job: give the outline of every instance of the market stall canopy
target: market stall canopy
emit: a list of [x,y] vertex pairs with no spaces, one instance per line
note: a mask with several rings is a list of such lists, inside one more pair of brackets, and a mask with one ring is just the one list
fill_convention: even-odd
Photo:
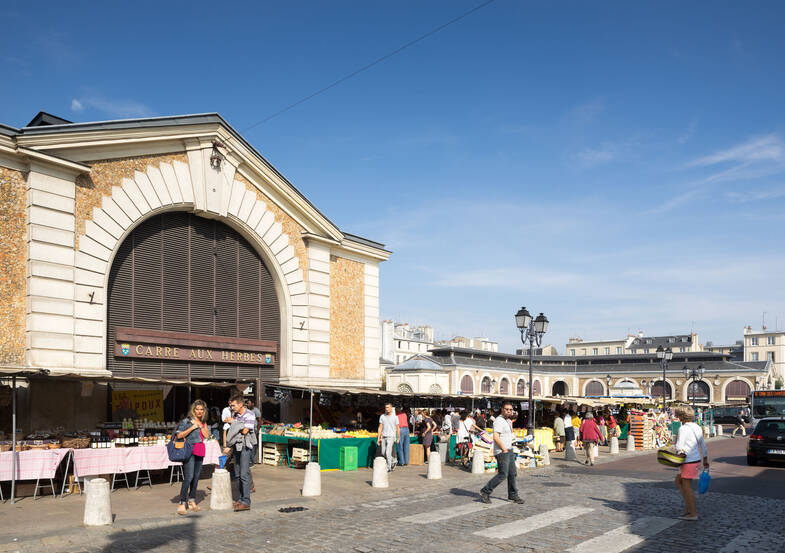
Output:
[[71,380],[91,381],[103,383],[121,382],[132,383],[160,384],[182,386],[207,387],[233,387],[242,385],[247,386],[255,381],[251,379],[232,381],[198,381],[183,379],[151,378],[136,377],[102,376],[95,376],[72,373],[61,373],[53,374],[46,372],[31,374],[25,376],[44,376],[60,378]]

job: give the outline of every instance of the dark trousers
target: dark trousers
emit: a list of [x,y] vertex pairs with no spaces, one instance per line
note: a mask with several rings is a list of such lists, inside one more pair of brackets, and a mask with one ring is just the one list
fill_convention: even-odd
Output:
[[518,497],[518,492],[516,479],[517,475],[517,470],[515,462],[515,454],[510,450],[506,453],[501,453],[496,455],[498,470],[497,474],[483,487],[481,491],[487,494],[491,494],[494,489],[506,479],[508,487],[508,498],[512,499]]
[[185,503],[189,500],[195,501],[196,497],[196,492],[199,479],[204,458],[192,454],[187,460],[182,463],[183,469],[183,479],[180,494],[180,503]]
[[249,448],[244,448],[238,452],[235,448],[234,455],[235,475],[239,480],[239,501],[250,506],[250,493],[252,485],[250,469],[253,450]]

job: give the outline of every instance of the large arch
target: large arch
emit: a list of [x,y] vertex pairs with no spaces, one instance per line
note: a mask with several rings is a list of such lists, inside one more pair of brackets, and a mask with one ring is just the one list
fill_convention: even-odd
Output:
[[[662,398],[663,390],[662,379],[655,381],[652,385],[650,394],[652,398]],[[665,383],[665,393],[666,399],[673,399],[673,388],[670,382],[666,380]]]
[[705,380],[697,380],[695,381],[691,381],[686,385],[684,387],[684,400],[689,403],[693,403],[693,394],[695,403],[708,403],[712,401],[712,388]]
[[552,396],[567,396],[569,391],[568,385],[565,381],[561,380],[557,380],[552,386]]
[[522,377],[517,380],[516,387],[516,395],[521,396],[527,395],[526,394],[526,383],[525,379]]
[[499,385],[499,394],[504,395],[510,395],[510,383],[509,378],[505,376],[500,379]]
[[586,382],[584,386],[584,397],[599,397],[605,395],[605,387],[601,381],[595,379]]
[[[79,249],[76,254],[77,294],[80,285],[107,290],[111,267],[123,241],[140,225],[149,218],[170,211],[184,211],[219,220],[238,232],[250,243],[272,274],[280,311],[279,369],[281,378],[292,376],[292,364],[307,366],[307,339],[295,352],[293,336],[295,329],[301,330],[306,321],[307,289],[299,259],[289,237],[271,209],[240,181],[234,180],[235,168],[226,159],[220,171],[205,166],[202,156],[189,156],[189,164],[181,162],[161,163],[158,167],[148,166],[145,172],[136,171],[133,179],[123,177],[121,184],[112,188],[112,194],[103,198],[101,206],[94,208],[91,219],[85,224],[85,232],[78,237]],[[106,368],[107,306],[105,298],[94,298],[96,304],[84,309],[88,320],[102,323],[103,368]],[[205,198],[205,180],[223,181],[222,199],[214,209]],[[292,309],[301,306],[302,316],[295,316]],[[217,176],[207,176],[206,171],[215,171]]]
[[468,394],[470,395],[474,393],[474,380],[470,374],[464,374],[460,382],[460,390],[461,394]]
[[747,380],[739,377],[733,379],[729,379],[723,386],[722,393],[722,397],[725,402],[746,402],[751,393],[752,388]]

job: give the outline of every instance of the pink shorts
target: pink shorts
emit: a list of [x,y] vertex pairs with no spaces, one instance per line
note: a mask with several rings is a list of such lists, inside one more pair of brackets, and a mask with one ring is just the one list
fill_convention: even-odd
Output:
[[700,467],[701,465],[700,461],[695,462],[685,463],[680,466],[680,474],[681,478],[686,479],[695,479],[699,478]]

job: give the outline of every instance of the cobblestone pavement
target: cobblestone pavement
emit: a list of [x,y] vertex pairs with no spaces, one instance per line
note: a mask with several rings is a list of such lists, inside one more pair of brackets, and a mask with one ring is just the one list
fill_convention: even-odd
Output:
[[521,506],[506,502],[502,485],[497,489],[492,506],[477,502],[477,491],[488,478],[454,471],[443,480],[409,479],[409,486],[395,489],[395,477],[389,489],[363,489],[350,498],[294,501],[289,506],[304,506],[308,510],[285,513],[258,503],[252,511],[244,513],[203,512],[183,518],[159,518],[126,525],[120,528],[77,529],[73,532],[0,543],[0,551],[93,552],[97,553],[154,551],[163,553],[253,551],[300,552],[308,551],[368,553],[386,551],[471,552],[518,551],[632,553],[678,551],[722,553],[785,552],[785,531],[782,524],[785,500],[712,492],[698,498],[699,522],[687,522],[676,519],[683,505],[674,487],[664,482],[614,477],[552,467],[519,477],[519,485],[527,503]]

